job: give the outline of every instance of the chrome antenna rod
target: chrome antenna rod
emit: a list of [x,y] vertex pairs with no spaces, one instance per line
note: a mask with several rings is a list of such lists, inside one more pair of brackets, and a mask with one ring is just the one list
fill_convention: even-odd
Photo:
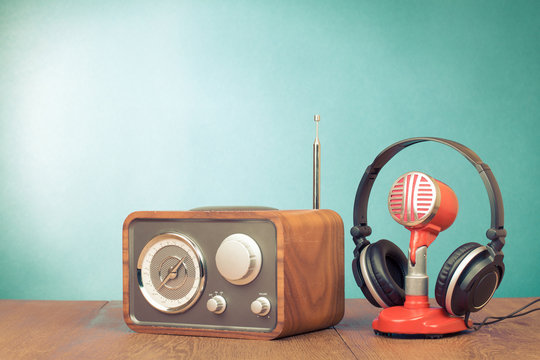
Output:
[[319,127],[320,115],[314,115],[314,120],[316,124],[316,135],[315,140],[313,146],[313,209],[320,209],[320,187],[321,165],[321,146],[319,140]]

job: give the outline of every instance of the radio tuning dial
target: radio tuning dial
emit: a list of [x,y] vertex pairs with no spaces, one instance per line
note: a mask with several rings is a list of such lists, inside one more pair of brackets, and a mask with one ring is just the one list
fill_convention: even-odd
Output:
[[186,236],[178,233],[164,233],[154,237],[145,245],[140,254],[137,264],[137,275],[140,289],[147,302],[156,309],[165,313],[175,314],[184,312],[194,305],[200,297],[205,286],[206,277],[205,262],[201,252],[196,243]]
[[256,315],[261,316],[265,316],[270,312],[271,306],[269,300],[265,297],[260,297],[251,303],[251,311]]
[[229,282],[236,285],[246,285],[253,281],[258,275],[260,271],[262,263],[262,255],[258,244],[249,235],[238,233],[229,236],[223,240],[217,251],[215,259],[219,273]]
[[226,308],[226,301],[223,297],[219,295],[216,295],[207,301],[207,309],[211,312],[215,314],[220,314],[224,312]]

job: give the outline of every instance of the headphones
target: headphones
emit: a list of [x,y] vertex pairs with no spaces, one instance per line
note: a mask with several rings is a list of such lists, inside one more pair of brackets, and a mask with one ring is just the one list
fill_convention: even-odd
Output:
[[491,226],[485,234],[490,241],[487,245],[471,242],[460,246],[450,255],[440,270],[436,283],[435,296],[437,303],[451,315],[460,316],[481,310],[489,301],[500,284],[505,270],[502,249],[505,243],[506,231],[504,227],[504,212],[502,198],[498,184],[490,168],[470,149],[454,141],[432,137],[417,137],[399,141],[384,149],[366,169],[357,189],[354,205],[353,225],[351,232],[355,246],[352,267],[356,282],[370,303],[378,307],[387,307],[403,305],[405,301],[405,292],[404,288],[408,265],[407,258],[400,248],[390,241],[383,239],[371,244],[366,238],[373,232],[367,223],[367,209],[369,197],[374,181],[382,168],[389,160],[406,147],[419,143],[429,141],[444,144],[456,150],[474,165],[481,177],[488,193],[491,209]]

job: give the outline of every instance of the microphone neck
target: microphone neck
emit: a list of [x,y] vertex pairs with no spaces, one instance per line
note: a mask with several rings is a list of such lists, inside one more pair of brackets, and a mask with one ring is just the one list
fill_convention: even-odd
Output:
[[416,253],[418,248],[424,246],[428,247],[436,238],[441,230],[441,228],[432,224],[428,224],[420,229],[408,228],[411,232],[410,242],[409,247],[409,254],[411,263],[414,265],[416,264]]

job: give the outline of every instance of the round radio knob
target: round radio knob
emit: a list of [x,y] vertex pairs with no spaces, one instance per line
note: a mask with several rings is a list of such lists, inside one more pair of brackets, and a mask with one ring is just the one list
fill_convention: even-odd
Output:
[[260,316],[264,316],[268,314],[269,313],[271,309],[271,305],[268,299],[264,297],[260,297],[251,303],[251,311],[256,315]]
[[207,301],[207,309],[211,312],[215,314],[220,314],[224,312],[226,308],[226,301],[222,296],[218,295],[216,295]]
[[258,275],[260,271],[262,263],[262,255],[258,245],[249,235],[237,233],[229,236],[223,240],[217,251],[215,259],[218,271],[226,280],[235,285],[244,285],[253,281]]

